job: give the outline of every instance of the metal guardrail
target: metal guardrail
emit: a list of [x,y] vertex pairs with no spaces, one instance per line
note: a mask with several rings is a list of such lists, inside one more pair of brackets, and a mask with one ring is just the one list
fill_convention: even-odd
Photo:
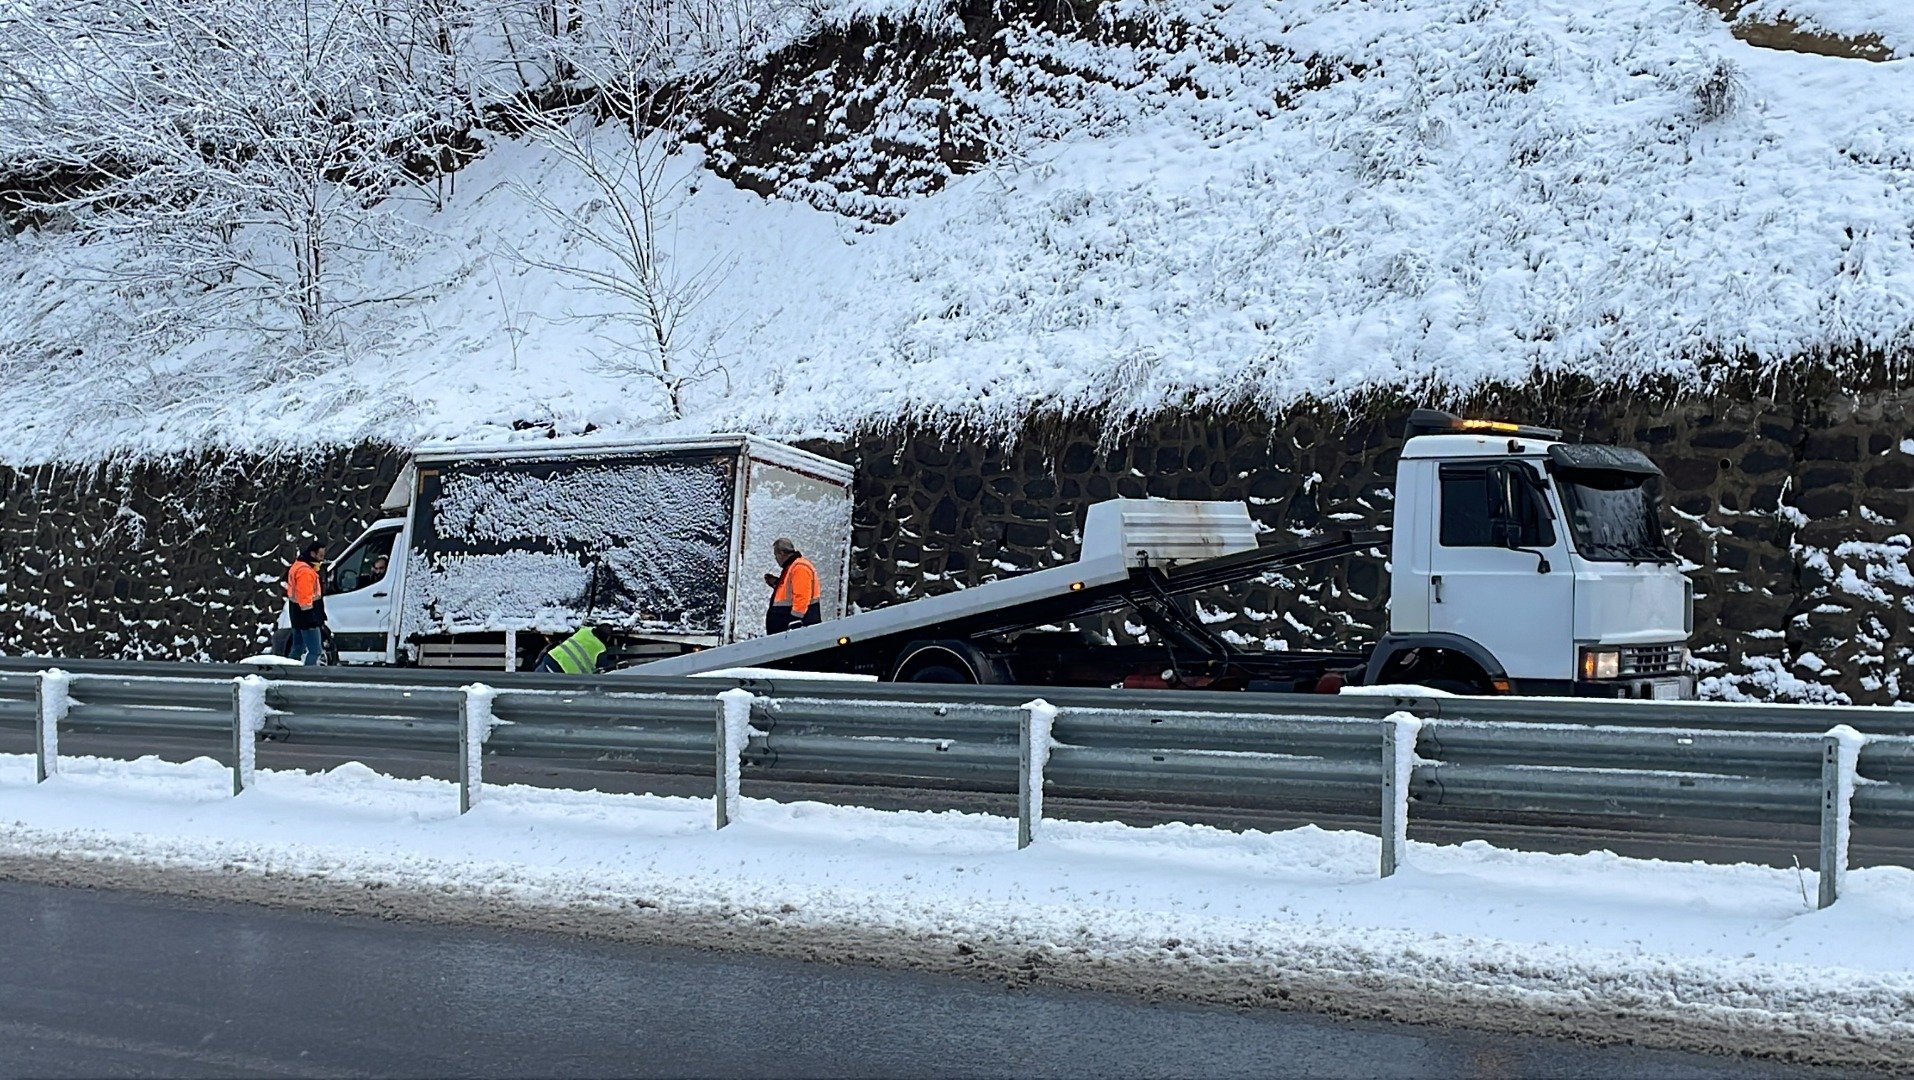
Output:
[[[1021,793],[1025,834],[1034,829],[1042,793],[1128,801],[1147,799],[1251,808],[1279,805],[1380,814],[1385,874],[1402,858],[1405,815],[1416,806],[1630,820],[1646,832],[1697,819],[1822,827],[1823,901],[1832,902],[1851,825],[1914,830],[1914,737],[1814,731],[1620,725],[1645,702],[1494,701],[1525,720],[1488,719],[1475,699],[1264,697],[1252,695],[1043,691],[1042,737],[1033,736],[1033,693],[999,688],[937,688],[789,680],[575,680],[546,677],[512,685],[460,687],[388,669],[384,681],[328,679],[323,673],[161,676],[96,671],[50,674],[0,671],[0,725],[37,729],[41,775],[57,770],[59,732],[230,738],[237,793],[249,783],[257,741],[460,752],[462,807],[476,797],[482,765],[479,753],[704,772],[716,768],[721,821],[734,761],[745,775]],[[720,698],[746,702],[749,730],[725,720]],[[1600,724],[1544,722],[1556,707]],[[1035,754],[1044,784],[1033,792],[1025,764]],[[1829,710],[1790,710],[1790,724]],[[1396,754],[1395,740],[1413,737],[1413,754]]]
[[[1843,724],[1867,734],[1914,736],[1914,708],[1574,698],[1542,698],[1351,694],[1327,695],[1010,686],[961,686],[833,681],[826,684],[831,700],[939,704],[956,697],[978,705],[1017,706],[1038,696],[1061,707],[1128,710],[1156,708],[1263,716],[1304,716],[1378,719],[1407,710],[1424,719],[1752,732],[1818,733]],[[36,673],[53,665],[85,677],[163,678],[224,684],[249,674],[267,674],[275,684],[320,683],[452,690],[478,679],[503,691],[556,690],[574,694],[702,694],[737,686],[766,698],[820,693],[820,682],[795,671],[787,678],[648,677],[628,672],[590,677],[408,667],[256,667],[248,665],[0,656],[0,719],[30,695]]]
[[[1523,724],[1577,724],[1721,731],[1825,731],[1841,723],[1871,735],[1914,735],[1914,709],[1857,705],[1770,705],[1716,701],[1629,701],[1596,697],[1458,697],[1404,693],[1398,695],[1166,691],[1085,687],[975,686],[959,687],[831,681],[831,697],[845,701],[895,701],[935,705],[960,693],[969,704],[1015,706],[1036,697],[1073,709],[1136,709],[1138,701],[1172,699],[1176,709],[1272,716],[1305,715],[1379,719],[1404,709],[1429,720],[1477,720]],[[118,676],[226,683],[249,674],[269,674],[276,684],[307,683],[456,688],[477,679],[502,689],[562,689],[571,693],[702,693],[705,687],[741,686],[763,697],[783,697],[817,688],[817,681],[793,671],[788,678],[700,678],[696,676],[643,676],[634,670],[591,676],[372,666],[324,666],[300,668],[148,661],[98,661],[0,656],[0,717],[20,691],[8,691],[8,679],[32,681],[35,673],[55,665],[81,676]]]

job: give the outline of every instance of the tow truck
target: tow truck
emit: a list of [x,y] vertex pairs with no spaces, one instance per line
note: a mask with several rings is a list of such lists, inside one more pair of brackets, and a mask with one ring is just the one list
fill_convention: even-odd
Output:
[[[1330,693],[1344,686],[1410,684],[1467,694],[1573,695],[1673,699],[1695,696],[1687,643],[1693,629],[1693,589],[1667,541],[1658,503],[1659,469],[1637,449],[1565,441],[1559,430],[1420,409],[1413,411],[1397,470],[1392,529],[1342,530],[1291,542],[1267,540],[1242,502],[1112,499],[1087,507],[1080,556],[1073,562],[839,618],[814,626],[624,668],[650,676],[758,668],[871,675],[898,682],[1099,686]],[[1359,651],[1240,649],[1209,630],[1184,604],[1196,594],[1278,571],[1386,549],[1391,555],[1388,630],[1373,648]],[[1094,630],[1094,620],[1120,612],[1142,623],[1149,640],[1121,645]]]

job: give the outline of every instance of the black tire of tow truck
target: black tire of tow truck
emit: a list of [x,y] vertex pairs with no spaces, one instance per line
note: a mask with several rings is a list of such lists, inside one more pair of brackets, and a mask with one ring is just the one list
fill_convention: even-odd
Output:
[[1432,689],[1441,690],[1459,696],[1483,696],[1488,692],[1478,685],[1458,679],[1436,679],[1420,684]]
[[975,680],[967,673],[949,665],[929,665],[912,673],[907,682],[914,683],[945,684],[974,684]]

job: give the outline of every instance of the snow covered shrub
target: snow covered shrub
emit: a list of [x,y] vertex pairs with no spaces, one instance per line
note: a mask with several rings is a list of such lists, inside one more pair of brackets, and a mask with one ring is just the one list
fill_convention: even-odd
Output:
[[1672,93],[1684,95],[1689,99],[1688,113],[1698,124],[1707,124],[1729,117],[1741,107],[1747,96],[1746,78],[1740,64],[1719,54],[1697,52],[1685,56],[1664,70],[1659,80],[1662,87]]
[[1728,116],[1738,108],[1745,94],[1745,83],[1739,66],[1726,58],[1717,58],[1716,62],[1694,86],[1693,91],[1699,114],[1704,122],[1711,122]]
[[392,47],[374,0],[311,0],[291,6],[271,0],[85,0],[22,2],[19,17],[0,22],[0,69],[9,75],[0,99],[0,158],[16,170],[65,172],[76,179],[28,195],[36,208],[63,216],[96,257],[78,269],[119,292],[145,301],[165,294],[182,308],[215,292],[221,317],[230,326],[237,316],[260,329],[322,337],[335,314],[377,299],[380,289],[347,268],[366,252],[401,252],[412,238],[381,198],[407,182],[402,156],[437,110]]

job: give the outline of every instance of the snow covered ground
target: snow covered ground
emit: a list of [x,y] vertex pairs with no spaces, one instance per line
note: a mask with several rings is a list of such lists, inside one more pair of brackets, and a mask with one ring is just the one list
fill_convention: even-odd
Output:
[[1374,837],[1306,828],[1275,834],[1235,834],[1204,827],[1047,822],[1031,850],[1016,851],[1013,820],[955,813],[901,813],[745,799],[731,828],[713,832],[710,801],[489,786],[471,814],[460,818],[453,784],[389,779],[352,764],[321,775],[263,770],[245,796],[230,798],[227,769],[205,758],[185,764],[66,758],[56,778],[35,787],[30,757],[0,755],[0,875],[38,880],[145,887],[192,894],[969,972],[1174,997],[1317,1009],[1513,1030],[1538,1030],[1889,1068],[1914,1063],[1914,870],[1881,868],[1852,871],[1839,904],[1814,911],[1812,875],[1761,868],[1514,853],[1475,843],[1449,848],[1414,843],[1406,870],[1379,880]]
[[[940,190],[884,200],[885,225],[814,208],[830,201],[800,183],[770,200],[731,186],[685,153],[666,215],[668,272],[710,275],[680,340],[706,372],[673,422],[654,382],[617,367],[634,329],[539,263],[605,269],[603,255],[531,207],[526,191],[601,225],[608,210],[564,163],[532,142],[500,138],[457,178],[443,210],[395,195],[411,243],[363,256],[350,273],[415,300],[353,308],[335,352],[290,363],[233,308],[223,327],[179,341],[155,334],[153,295],[127,298],[71,267],[84,253],[57,231],[0,240],[0,412],[9,422],[0,460],[20,462],[226,445],[250,448],[508,434],[514,422],[641,432],[742,428],[780,436],[929,416],[1008,426],[1035,408],[1147,410],[1182,402],[1339,398],[1379,387],[1468,386],[1545,372],[1706,382],[1733,364],[1768,369],[1825,354],[1904,357],[1914,334],[1914,90],[1905,66],[1765,50],[1734,39],[1723,20],[1689,0],[1116,0],[1111,17],[1178,30],[1137,44],[1064,37],[1027,25],[1009,30],[1010,55],[953,96],[964,116],[994,124],[997,158]],[[935,146],[954,105],[931,97],[890,102],[883,134],[893,144]],[[1765,4],[1902,41],[1905,4]],[[837,13],[899,14],[929,27],[951,26],[949,5],[864,3]]]

